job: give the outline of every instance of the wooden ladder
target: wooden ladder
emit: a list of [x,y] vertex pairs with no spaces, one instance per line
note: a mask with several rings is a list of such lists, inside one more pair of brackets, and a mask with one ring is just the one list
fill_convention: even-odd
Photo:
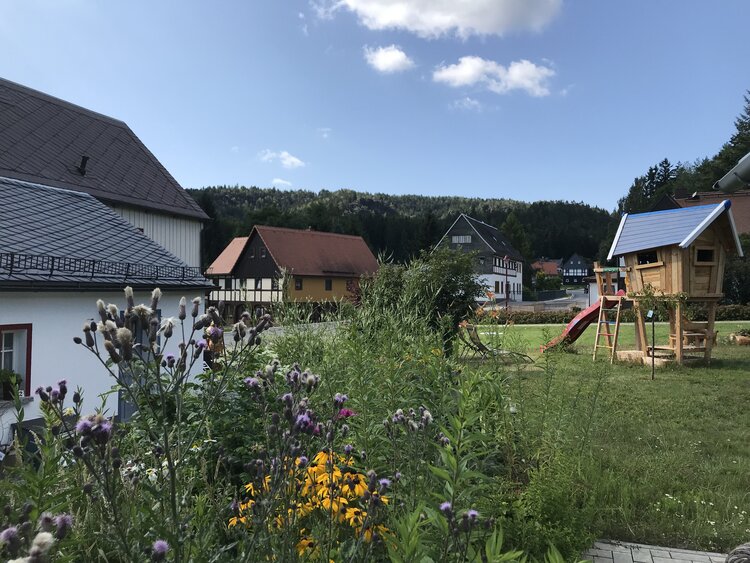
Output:
[[[593,359],[596,360],[597,354],[599,348],[606,348],[610,350],[610,363],[613,363],[615,358],[620,324],[621,311],[623,296],[601,296],[598,321],[593,354]],[[602,343],[601,335],[606,337],[606,344]],[[610,326],[614,324],[614,332],[610,331]],[[609,306],[612,301],[616,301],[615,306]],[[610,314],[614,313],[615,319],[611,320]]]

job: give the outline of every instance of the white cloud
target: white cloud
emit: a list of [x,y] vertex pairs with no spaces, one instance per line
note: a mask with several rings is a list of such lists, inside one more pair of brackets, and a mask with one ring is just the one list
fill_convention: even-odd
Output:
[[279,178],[274,178],[272,181],[272,185],[276,187],[291,187],[292,183],[286,180]]
[[321,137],[325,140],[329,139],[330,136],[332,132],[332,129],[328,127],[321,127],[317,129],[317,130]]
[[456,109],[467,111],[472,111],[481,112],[483,108],[482,104],[477,100],[473,98],[467,96],[462,98],[455,100],[452,105]]
[[415,66],[414,62],[406,55],[406,53],[397,46],[392,44],[386,47],[371,48],[367,46],[364,47],[364,56],[369,65],[376,69],[379,72],[388,74],[391,73],[402,72]]
[[302,167],[304,167],[307,163],[285,151],[276,152],[266,149],[257,154],[261,161],[266,162],[272,162],[279,161],[284,168],[291,169]]
[[452,65],[440,66],[433,72],[433,80],[453,87],[482,86],[495,93],[502,94],[515,90],[522,90],[535,97],[547,96],[550,92],[547,83],[549,78],[555,75],[555,71],[548,67],[537,65],[525,59],[512,62],[506,67],[494,61],[475,56],[466,56],[460,58],[458,63]]
[[363,25],[373,30],[398,29],[409,31],[421,37],[432,38],[452,34],[465,38],[474,35],[502,35],[510,31],[527,29],[540,30],[556,16],[562,6],[562,0],[352,0],[311,0],[311,4],[319,19],[330,19],[337,10],[345,9],[355,13]]

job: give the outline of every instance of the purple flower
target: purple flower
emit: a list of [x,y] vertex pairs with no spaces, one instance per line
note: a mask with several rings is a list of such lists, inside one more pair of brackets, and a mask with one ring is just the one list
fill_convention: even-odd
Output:
[[312,421],[307,413],[303,413],[298,415],[295,422],[295,426],[302,430],[306,430],[312,425]]
[[63,513],[55,517],[56,535],[57,539],[61,540],[65,537],[72,527],[73,523],[73,519],[71,515]]
[[76,425],[76,432],[82,435],[86,435],[90,433],[92,428],[92,424],[90,420],[86,419],[80,419]]
[[479,515],[478,511],[474,510],[476,509],[471,509],[466,512],[466,514],[469,519],[473,521],[477,519]]
[[207,348],[208,345],[206,340],[205,339],[201,339],[197,341],[195,345],[199,350],[203,350]]
[[343,449],[346,455],[351,455],[351,454],[353,450],[353,446],[349,444],[346,444]]
[[307,457],[303,455],[298,458],[298,463],[300,467],[304,467],[308,464],[308,460],[309,461]]
[[381,478],[379,481],[379,485],[380,485],[382,491],[384,491],[390,487],[392,483],[390,479],[385,478]]
[[7,544],[11,544],[17,539],[18,535],[18,529],[16,526],[12,526],[0,532],[0,542]]
[[347,408],[342,408],[338,413],[337,418],[348,418],[352,416],[355,416],[355,412]]
[[247,387],[252,390],[256,390],[260,388],[260,384],[259,380],[255,377],[249,377],[244,379],[244,382]]
[[60,386],[66,386],[67,384],[67,380],[65,379],[61,379],[63,380],[58,381],[57,385]]
[[169,549],[169,544],[164,540],[159,539],[154,542],[152,546],[152,559],[155,561],[162,561],[165,557]]
[[53,402],[59,401],[58,400],[60,396],[60,392],[59,389],[53,389],[50,394],[50,397]]
[[440,509],[444,514],[449,515],[452,513],[452,506],[450,502],[448,500],[440,504]]
[[337,392],[334,398],[334,407],[339,408],[348,400],[348,396],[344,394],[338,393]]
[[281,401],[290,406],[293,402],[293,395],[290,393],[286,393],[281,397]]

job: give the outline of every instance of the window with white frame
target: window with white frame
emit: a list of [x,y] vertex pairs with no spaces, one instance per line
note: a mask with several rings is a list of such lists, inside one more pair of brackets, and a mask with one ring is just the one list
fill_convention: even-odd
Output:
[[452,244],[466,244],[471,243],[472,239],[471,235],[453,235],[451,239]]
[[[0,369],[10,371],[20,376],[20,382],[17,390],[23,395],[28,395],[30,391],[31,327],[30,323],[21,325],[0,325]],[[0,400],[10,400],[11,396],[5,396],[9,390],[7,384],[0,388]]]

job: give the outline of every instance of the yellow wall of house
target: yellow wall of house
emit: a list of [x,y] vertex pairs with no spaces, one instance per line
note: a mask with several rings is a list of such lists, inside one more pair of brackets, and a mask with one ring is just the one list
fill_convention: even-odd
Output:
[[339,300],[353,297],[353,294],[347,290],[347,280],[352,278],[328,278],[332,280],[332,291],[325,291],[325,278],[319,277],[315,277],[301,276],[303,281],[302,290],[295,289],[295,279],[298,277],[293,275],[289,281],[288,293],[292,301],[309,301],[318,302],[334,300]]

